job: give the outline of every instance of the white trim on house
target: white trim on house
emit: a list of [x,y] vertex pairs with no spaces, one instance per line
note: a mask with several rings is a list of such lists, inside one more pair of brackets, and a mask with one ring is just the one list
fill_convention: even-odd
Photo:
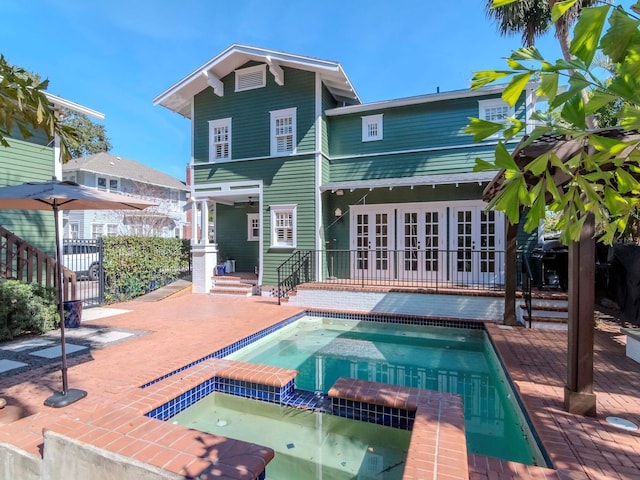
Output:
[[362,142],[378,141],[383,139],[383,114],[377,114],[375,115],[361,116],[362,122]]
[[[277,249],[295,249],[297,246],[297,204],[289,204],[285,205],[270,205],[271,227],[270,248]],[[278,234],[278,230],[282,230],[284,237],[283,241],[278,241],[278,238],[283,236]],[[284,222],[278,222],[278,215]]]
[[513,117],[515,113],[514,107],[512,107],[506,102],[500,98],[495,98],[491,99],[478,100],[478,109],[479,107],[478,118],[484,120],[499,123],[508,123],[507,117]]
[[54,106],[59,107],[66,108],[85,115],[91,116],[100,120],[103,120],[106,116],[102,113],[97,111],[60,97],[47,92],[43,92],[47,98]]
[[326,110],[325,113],[328,116],[334,116],[345,115],[397,107],[414,105],[434,102],[461,98],[465,98],[490,95],[494,95],[500,93],[506,88],[506,85],[499,85],[486,87],[476,90],[465,89],[403,98],[355,105],[344,106]]
[[291,108],[276,110],[270,112],[270,134],[271,156],[285,156],[296,155],[297,147],[297,130],[296,126],[297,120],[297,107],[291,107]]
[[209,121],[209,163],[223,162],[231,160],[232,155],[232,120],[231,116],[226,118],[218,119]]
[[475,172],[452,174],[443,174],[396,178],[348,181],[350,180],[329,182],[319,188],[323,191],[350,190],[361,189],[386,188],[392,189],[398,187],[433,186],[439,185],[476,183],[480,184],[491,181],[496,175],[497,171],[486,171],[482,172]]
[[[322,164],[323,159],[322,154],[322,135],[323,131],[322,110],[322,82],[319,74],[315,74],[315,163],[314,194],[314,204],[315,248],[318,252],[324,248],[324,231],[322,223],[323,199],[320,189],[322,182],[323,169]],[[320,268],[316,273],[316,280],[320,281]],[[319,262],[319,258],[315,260]]]

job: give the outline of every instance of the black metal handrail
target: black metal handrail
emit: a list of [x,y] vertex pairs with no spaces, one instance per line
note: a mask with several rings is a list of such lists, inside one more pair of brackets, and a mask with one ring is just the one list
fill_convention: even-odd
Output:
[[522,256],[522,293],[528,320],[528,327],[531,328],[532,324],[532,281],[533,277],[528,257],[525,253]]
[[277,267],[278,285],[278,304],[281,304],[281,299],[288,295],[292,291],[300,284],[309,282],[313,280],[315,275],[315,264],[313,261],[313,251],[307,251],[297,250],[287,260]]
[[401,250],[378,249],[338,250],[313,250],[297,251],[278,267],[278,293],[279,299],[284,297],[298,285],[307,281],[321,281],[326,283],[357,286],[390,286],[420,288],[428,288],[432,290],[459,288],[467,290],[501,290],[504,286],[505,251],[483,249],[479,250],[466,249],[448,250],[406,248]]

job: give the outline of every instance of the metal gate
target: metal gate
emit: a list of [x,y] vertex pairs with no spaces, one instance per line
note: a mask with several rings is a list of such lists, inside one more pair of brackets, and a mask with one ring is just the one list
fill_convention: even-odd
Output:
[[63,244],[63,257],[62,262],[65,267],[75,272],[77,280],[76,300],[81,300],[84,307],[101,305],[104,299],[103,250],[103,243],[101,239],[93,240],[69,239],[64,239]]

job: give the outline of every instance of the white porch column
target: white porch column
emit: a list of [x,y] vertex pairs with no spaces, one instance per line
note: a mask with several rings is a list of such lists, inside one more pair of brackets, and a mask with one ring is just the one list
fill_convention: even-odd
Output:
[[218,252],[218,247],[216,243],[209,243],[209,211],[207,199],[194,201],[193,211],[194,218],[198,218],[197,214],[199,214],[200,231],[196,241],[192,245],[192,292],[208,294],[211,290],[213,286],[213,280],[214,270],[217,264]]
[[198,213],[197,204],[194,200],[191,203],[191,228],[192,232],[191,239],[191,244],[194,245],[200,243],[200,238],[198,235]]

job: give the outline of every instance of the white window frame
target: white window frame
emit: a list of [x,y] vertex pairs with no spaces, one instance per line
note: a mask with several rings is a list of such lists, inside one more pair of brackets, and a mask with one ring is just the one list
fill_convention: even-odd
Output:
[[[270,112],[271,122],[270,120],[271,142],[271,156],[284,156],[295,155],[297,150],[297,138],[296,119],[297,107],[273,111]],[[278,135],[277,128],[278,119],[291,118],[291,132],[287,135]],[[278,138],[287,136],[292,135],[291,150],[278,151]]]
[[[297,236],[296,232],[297,228],[297,205],[290,204],[292,205],[273,205],[270,207],[271,217],[271,231],[270,248],[284,248],[289,249],[296,248],[297,244]],[[289,228],[291,229],[291,241],[278,241],[277,231],[285,227],[281,227],[277,225],[277,219],[279,215],[290,215],[291,219],[291,224]]]
[[104,236],[104,224],[98,223],[92,223],[91,226],[91,239],[96,240]]
[[[490,121],[496,123],[508,123],[507,117],[513,117],[515,114],[515,109],[501,99],[497,98],[496,99],[480,100],[478,101],[479,109],[479,118],[483,120]],[[505,117],[501,119],[487,119],[487,111],[493,109],[498,109],[496,108],[504,109],[506,106],[506,110],[507,109]]]
[[69,222],[69,238],[74,239],[78,239],[79,237],[79,223],[77,222]]
[[[247,213],[247,241],[259,241],[260,237],[260,218],[258,213]],[[256,229],[258,233],[253,233]]]
[[377,115],[362,116],[362,142],[378,141],[383,139],[383,114],[375,114]]
[[118,229],[119,225],[110,223],[111,224],[106,224],[106,233],[103,234],[107,237],[110,237],[117,236],[119,232],[118,233]]
[[[227,161],[231,161],[232,135],[232,120],[229,116],[229,118],[218,119],[209,121],[209,162],[211,163]],[[227,127],[227,137],[226,141],[216,141],[215,134],[215,130],[218,128],[223,128]],[[225,142],[227,145],[227,155],[218,157],[216,155],[217,151],[216,147],[219,145],[224,145]]]
[[[247,91],[253,89],[262,88],[266,86],[266,64],[262,64],[256,66],[235,70],[235,92]],[[239,81],[240,77],[244,75],[250,75],[257,73],[261,73],[261,82],[247,87],[243,87]]]
[[[100,175],[102,176],[96,176],[96,188],[103,191],[120,191],[120,183],[119,179],[113,177]],[[100,179],[105,179],[105,187],[101,187],[99,184]],[[112,182],[115,182],[116,185],[115,188],[112,188]]]

